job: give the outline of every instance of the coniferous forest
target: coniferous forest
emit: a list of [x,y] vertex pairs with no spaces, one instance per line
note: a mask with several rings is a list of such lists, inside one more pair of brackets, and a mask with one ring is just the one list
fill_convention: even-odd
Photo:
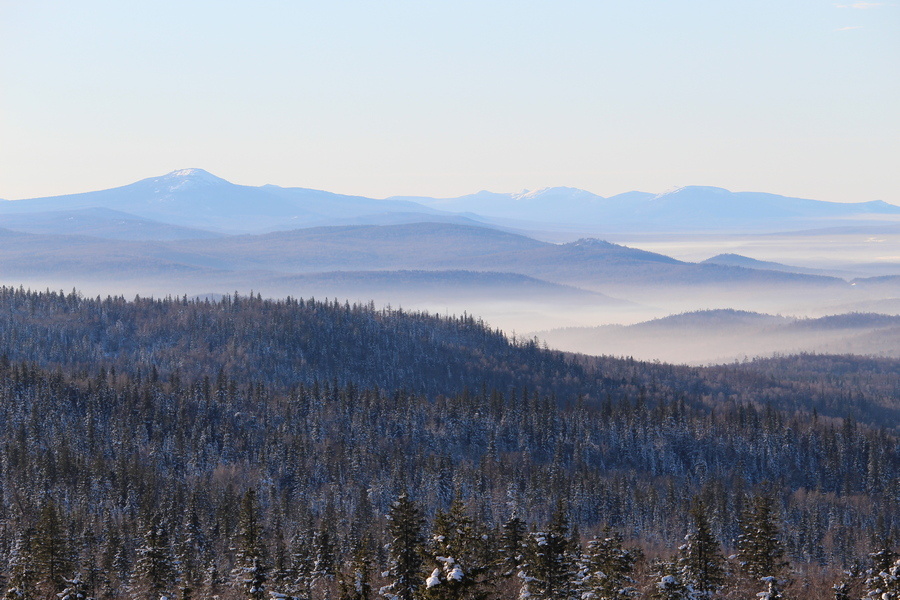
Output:
[[6,599],[296,598],[306,600],[427,600],[667,598],[900,598],[900,361],[849,356],[791,356],[701,368],[564,354],[543,348],[535,340],[511,338],[470,316],[451,317],[308,299],[269,300],[236,294],[214,299],[84,298],[81,294],[1,288],[0,299],[0,568]]

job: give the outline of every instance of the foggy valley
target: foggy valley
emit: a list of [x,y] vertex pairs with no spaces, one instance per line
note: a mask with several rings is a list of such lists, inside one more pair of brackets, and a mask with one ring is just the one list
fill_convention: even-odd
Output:
[[[0,202],[0,271],[4,283],[40,289],[78,290],[87,295],[197,296],[255,292],[267,297],[331,298],[447,314],[474,314],[512,334],[539,338],[550,347],[570,351],[694,363],[803,351],[895,355],[889,327],[844,329],[817,325],[816,318],[853,313],[900,315],[900,208],[884,203],[844,205],[763,194],[735,194],[715,188],[687,187],[662,195],[635,193],[605,199],[581,190],[559,188],[522,195],[482,194],[456,199],[406,198],[379,200],[294,188],[238,186],[198,169],[185,169],[116,189],[54,198]],[[665,326],[669,315],[726,309],[774,315],[793,325],[785,330],[708,319],[680,320],[677,327]],[[750,233],[735,230],[752,216]]]

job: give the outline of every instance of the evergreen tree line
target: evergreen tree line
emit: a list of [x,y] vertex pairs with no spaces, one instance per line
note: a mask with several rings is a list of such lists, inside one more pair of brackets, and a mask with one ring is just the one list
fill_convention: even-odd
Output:
[[[608,598],[639,593],[655,597],[729,597],[749,591],[829,598],[831,584],[862,595],[866,579],[892,581],[893,562],[875,576],[869,554],[887,551],[900,523],[900,459],[895,437],[849,420],[814,419],[730,400],[712,411],[647,390],[633,399],[560,402],[527,390],[467,392],[433,398],[314,381],[283,393],[255,383],[242,385],[223,374],[191,381],[106,371],[73,374],[0,359],[0,560],[12,599],[66,594],[97,598],[252,597],[273,593],[309,600],[336,598],[352,590],[383,590],[389,598],[466,597]],[[737,553],[738,559],[722,562],[722,583],[698,583],[683,564],[702,537],[705,556]],[[392,554],[401,525],[413,541],[404,556]],[[414,503],[415,519],[398,522],[397,503]]]
[[795,356],[703,368],[651,363],[608,357],[571,356],[541,348],[535,340],[511,338],[471,316],[443,316],[327,300],[301,299],[264,300],[258,295],[227,295],[217,299],[84,297],[74,290],[68,293],[0,287],[0,352],[14,362],[30,361],[44,368],[87,373],[102,367],[121,373],[191,381],[221,374],[244,385],[252,381],[284,393],[299,385],[311,386],[315,380],[393,391],[402,390],[431,398],[487,388],[507,393],[523,387],[566,404],[581,396],[590,401],[633,399],[643,393],[681,399],[695,407],[715,408],[728,399],[842,419],[846,417],[900,434],[900,361],[849,356]]
[[0,574],[8,598],[255,598],[432,600],[506,598],[597,599],[639,596],[655,598],[893,598],[900,571],[891,545],[900,528],[900,369],[897,361],[841,356],[782,357],[707,368],[693,368],[606,357],[573,356],[542,349],[536,341],[511,339],[470,316],[444,317],[328,301],[231,296],[214,299],[88,299],[72,293],[0,288]]
[[816,598],[892,600],[900,591],[900,556],[891,549],[889,537],[878,539],[864,571],[858,564],[838,575],[831,573],[816,578],[794,568],[786,556],[773,497],[763,494],[751,496],[739,519],[735,555],[725,558],[702,501],[695,498],[689,511],[690,523],[682,545],[664,555],[650,558],[640,546],[625,543],[622,534],[606,526],[587,537],[571,526],[562,502],[544,527],[535,528],[516,515],[495,527],[475,519],[458,497],[428,523],[420,506],[404,492],[392,503],[382,522],[380,544],[374,545],[371,532],[350,534],[341,544],[334,540],[340,524],[324,521],[300,531],[288,539],[282,521],[264,518],[254,487],[241,496],[235,514],[236,526],[225,559],[210,550],[210,540],[198,525],[196,512],[189,512],[180,528],[154,514],[142,524],[131,560],[120,549],[112,554],[88,532],[77,544],[70,537],[55,500],[46,498],[34,527],[18,534],[10,552],[4,599],[58,598],[68,600],[96,598],[175,599],[188,600],[195,597],[258,600],[306,600],[334,598],[338,600],[486,600],[490,598],[545,600],[607,600],[631,598],[678,600]]

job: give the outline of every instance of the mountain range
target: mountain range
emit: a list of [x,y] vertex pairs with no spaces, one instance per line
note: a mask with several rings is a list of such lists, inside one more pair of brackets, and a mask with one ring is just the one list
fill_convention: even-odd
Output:
[[[454,199],[402,198],[375,199],[297,188],[237,186],[199,169],[186,169],[111,190],[31,200],[0,201],[0,284],[55,289],[78,289],[90,294],[199,295],[254,291],[272,297],[332,297],[429,310],[475,313],[508,330],[528,331],[589,324],[635,322],[678,312],[726,307],[751,311],[806,315],[857,310],[892,310],[900,296],[900,277],[861,277],[831,270],[797,267],[725,252],[697,263],[588,236],[558,244],[538,239],[529,227],[547,230],[552,220],[614,223],[643,218],[648,231],[664,224],[673,227],[714,227],[711,223],[772,218],[772,229],[808,219],[856,219],[871,213],[890,220],[900,209],[884,203],[846,205],[704,188],[684,188],[661,196],[637,192],[604,199],[582,190],[559,188],[519,194],[482,193]],[[871,236],[870,230],[850,228],[854,236]],[[806,245],[808,237],[801,233],[792,238]]]
[[[70,195],[0,202],[0,226],[36,233],[60,230],[67,221],[77,221],[83,232],[106,237],[137,239],[172,239],[186,236],[189,231],[160,228],[154,233],[147,220],[182,228],[229,234],[267,232],[327,225],[373,224],[381,225],[428,221],[536,229],[661,232],[783,230],[858,224],[872,220],[900,219],[900,207],[880,201],[856,203],[834,203],[753,192],[733,192],[717,187],[687,186],[662,194],[630,192],[606,198],[576,188],[556,187],[529,192],[506,194],[485,191],[456,198],[402,197],[376,199],[303,188],[285,188],[274,185],[254,186],[236,185],[200,169],[184,169],[112,189]],[[118,219],[131,222],[120,230],[106,226],[111,216],[96,209],[114,210]],[[139,226],[134,219],[145,220]]]

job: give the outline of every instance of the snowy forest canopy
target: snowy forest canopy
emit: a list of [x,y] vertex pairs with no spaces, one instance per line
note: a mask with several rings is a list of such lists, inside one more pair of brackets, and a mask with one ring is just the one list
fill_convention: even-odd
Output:
[[97,298],[2,288],[0,292],[0,564],[9,598],[52,598],[267,597],[280,594],[312,600],[385,596],[401,600],[467,598],[753,597],[757,592],[803,598],[857,597],[898,586],[892,542],[900,528],[900,452],[896,435],[900,376],[897,362],[844,356],[798,356],[702,369],[567,355],[542,349],[532,340],[511,340],[470,317],[443,317],[330,302],[233,296],[218,300]]

